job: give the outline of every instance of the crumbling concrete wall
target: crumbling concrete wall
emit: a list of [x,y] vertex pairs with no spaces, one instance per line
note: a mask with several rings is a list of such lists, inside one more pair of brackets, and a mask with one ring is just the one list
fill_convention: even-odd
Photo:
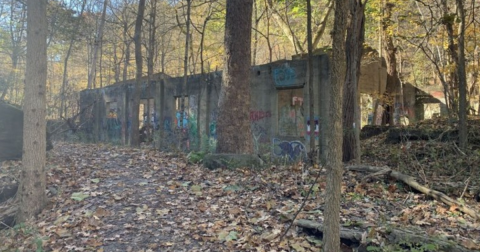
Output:
[[[0,162],[6,160],[12,160],[21,159],[23,151],[23,128],[24,116],[23,111],[19,108],[4,102],[0,100]],[[47,150],[54,148],[49,135],[46,131],[46,146]]]
[[0,100],[0,161],[15,159],[21,159],[22,155],[23,137],[23,111],[18,108],[8,104]]
[[[309,96],[306,84],[306,61],[301,59],[280,61],[251,67],[251,97],[250,120],[252,124],[252,135],[256,152],[260,154],[269,153],[274,157],[285,158],[289,161],[305,158],[307,154],[309,138],[313,136],[321,150],[327,149],[324,133],[328,116],[330,75],[329,60],[327,55],[314,56],[314,118],[309,118]],[[180,88],[183,82],[183,77],[172,78],[163,75],[164,89],[164,97],[160,96],[160,84],[163,79],[158,76],[152,79],[151,88],[147,88],[144,80],[141,93],[141,100],[153,99],[154,106],[153,117],[157,129],[161,126],[164,130],[164,136],[153,138],[163,148],[178,148],[190,150],[215,150],[217,130],[216,123],[218,116],[218,100],[221,88],[222,72],[213,72],[208,74],[188,76],[188,87],[183,94]],[[128,136],[131,131],[131,108],[134,80],[130,80],[100,89],[87,90],[81,91],[81,106],[91,106],[81,118],[86,134],[98,141],[112,141],[116,135],[119,143],[128,144]],[[378,76],[373,80],[364,80],[360,83],[369,83],[381,81],[379,75],[364,75],[360,78],[370,78],[367,76]],[[187,95],[183,115],[179,97],[183,95]],[[316,126],[313,130],[309,128],[310,119],[314,121]],[[116,115],[109,115],[113,108]],[[159,119],[161,109],[164,117]],[[108,125],[117,125],[115,129]],[[113,118],[117,121],[109,123]],[[386,71],[381,69],[376,71]]]

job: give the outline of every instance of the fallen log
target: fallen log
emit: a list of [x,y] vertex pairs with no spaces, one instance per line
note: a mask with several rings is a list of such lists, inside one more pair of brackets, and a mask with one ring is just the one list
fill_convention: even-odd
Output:
[[7,176],[3,176],[5,177],[0,177],[0,203],[2,203],[15,196],[17,192],[18,188],[18,183],[13,177]]
[[17,212],[18,208],[17,203],[14,198],[12,198],[0,204],[0,230],[6,229],[12,227],[15,223],[15,216]]
[[[341,227],[340,232],[340,238],[343,239],[347,239],[353,242],[360,243],[362,240],[362,236],[365,231],[355,230],[348,229]],[[316,230],[317,231],[323,233],[323,225],[320,223],[304,219],[301,219],[294,221],[294,224],[300,227]]]
[[[463,247],[450,241],[433,238],[428,237],[426,234],[422,233],[422,234],[411,231],[403,230],[396,228],[392,228],[390,227],[384,231],[383,229],[378,229],[378,232],[382,233],[385,238],[392,244],[398,244],[406,242],[413,244],[419,245],[426,244],[431,244],[436,246],[439,251],[460,252],[467,252],[472,250]],[[348,229],[341,227],[340,232],[340,239],[347,239],[351,241],[359,244],[364,247],[367,244],[362,244],[362,238],[366,231]],[[321,223],[315,222],[308,220],[302,219],[297,220],[293,223],[300,227],[317,231],[323,234],[323,226]]]
[[[401,181],[415,189],[440,201],[450,206],[455,206],[462,212],[469,215],[477,220],[480,220],[480,214],[474,210],[468,207],[464,204],[454,199],[439,191],[434,190],[426,187],[420,184],[412,177],[393,170],[388,170],[390,171],[389,176],[396,179]],[[356,171],[361,171],[373,173],[377,173],[390,168],[386,167],[378,167],[363,165],[354,165],[352,166],[347,166],[345,170]]]

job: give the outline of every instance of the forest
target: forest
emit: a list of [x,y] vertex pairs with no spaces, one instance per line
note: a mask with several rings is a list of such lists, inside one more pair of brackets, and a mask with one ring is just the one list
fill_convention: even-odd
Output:
[[477,42],[479,0],[125,0],[0,0],[0,251],[424,251],[480,251],[480,167],[480,36]]

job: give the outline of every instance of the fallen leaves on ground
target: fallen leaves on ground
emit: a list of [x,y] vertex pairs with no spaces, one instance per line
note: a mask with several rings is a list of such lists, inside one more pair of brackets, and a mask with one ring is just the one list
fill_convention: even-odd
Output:
[[[35,231],[25,229],[4,231],[6,235],[0,238],[0,250],[33,251],[39,246],[48,251],[308,251],[320,251],[321,245],[319,238],[293,227],[281,242],[279,238],[289,225],[289,220],[299,208],[316,174],[322,173],[309,200],[298,217],[322,223],[326,182],[323,170],[310,168],[310,176],[305,176],[305,171],[294,170],[290,167],[272,166],[263,170],[243,169],[230,170],[224,169],[211,171],[198,165],[187,164],[185,157],[149,149],[137,149],[99,144],[56,143],[48,158],[48,189],[50,202],[36,222],[30,224]],[[410,192],[398,184],[385,181],[361,182],[362,174],[347,172],[343,177],[341,219],[343,226],[354,228],[364,227],[370,242],[380,244],[386,240],[377,231],[389,226],[419,228],[431,236],[445,237],[471,249],[480,249],[480,224],[457,210],[428,199],[423,195]],[[2,169],[13,169],[19,162],[4,162]]]

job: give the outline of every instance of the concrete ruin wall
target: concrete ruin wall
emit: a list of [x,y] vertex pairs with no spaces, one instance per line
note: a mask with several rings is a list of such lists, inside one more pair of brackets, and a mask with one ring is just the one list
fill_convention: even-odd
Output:
[[6,160],[17,159],[21,159],[22,155],[23,137],[23,111],[15,107],[4,102],[0,101],[0,162]]
[[[255,150],[259,153],[270,153],[275,157],[283,157],[290,160],[306,157],[309,138],[314,136],[322,151],[326,146],[322,121],[326,123],[329,99],[329,58],[325,55],[314,56],[314,98],[316,102],[314,112],[315,129],[309,129],[309,98],[306,82],[306,61],[301,59],[280,61],[251,67],[251,102],[250,117]],[[148,98],[153,100],[153,114],[148,116],[155,125],[165,130],[165,136],[161,139],[156,138],[155,143],[162,142],[162,146],[176,146],[179,141],[183,141],[186,149],[215,151],[216,142],[216,131],[217,107],[221,84],[221,71],[203,75],[188,76],[188,100],[183,123],[179,121],[181,111],[177,103],[183,78],[164,78],[165,87],[164,98],[160,94],[160,85],[161,79],[158,75],[152,81],[151,87],[147,89],[144,82],[141,93],[141,98],[145,105]],[[81,105],[86,111],[80,118],[86,137],[94,141],[103,141],[126,144],[131,127],[130,105],[135,81],[131,80],[105,87],[101,89],[85,90],[81,92]],[[372,81],[361,81],[362,84],[383,81],[378,78]],[[160,109],[163,110],[164,118],[158,118]],[[161,106],[162,99],[165,105]]]

